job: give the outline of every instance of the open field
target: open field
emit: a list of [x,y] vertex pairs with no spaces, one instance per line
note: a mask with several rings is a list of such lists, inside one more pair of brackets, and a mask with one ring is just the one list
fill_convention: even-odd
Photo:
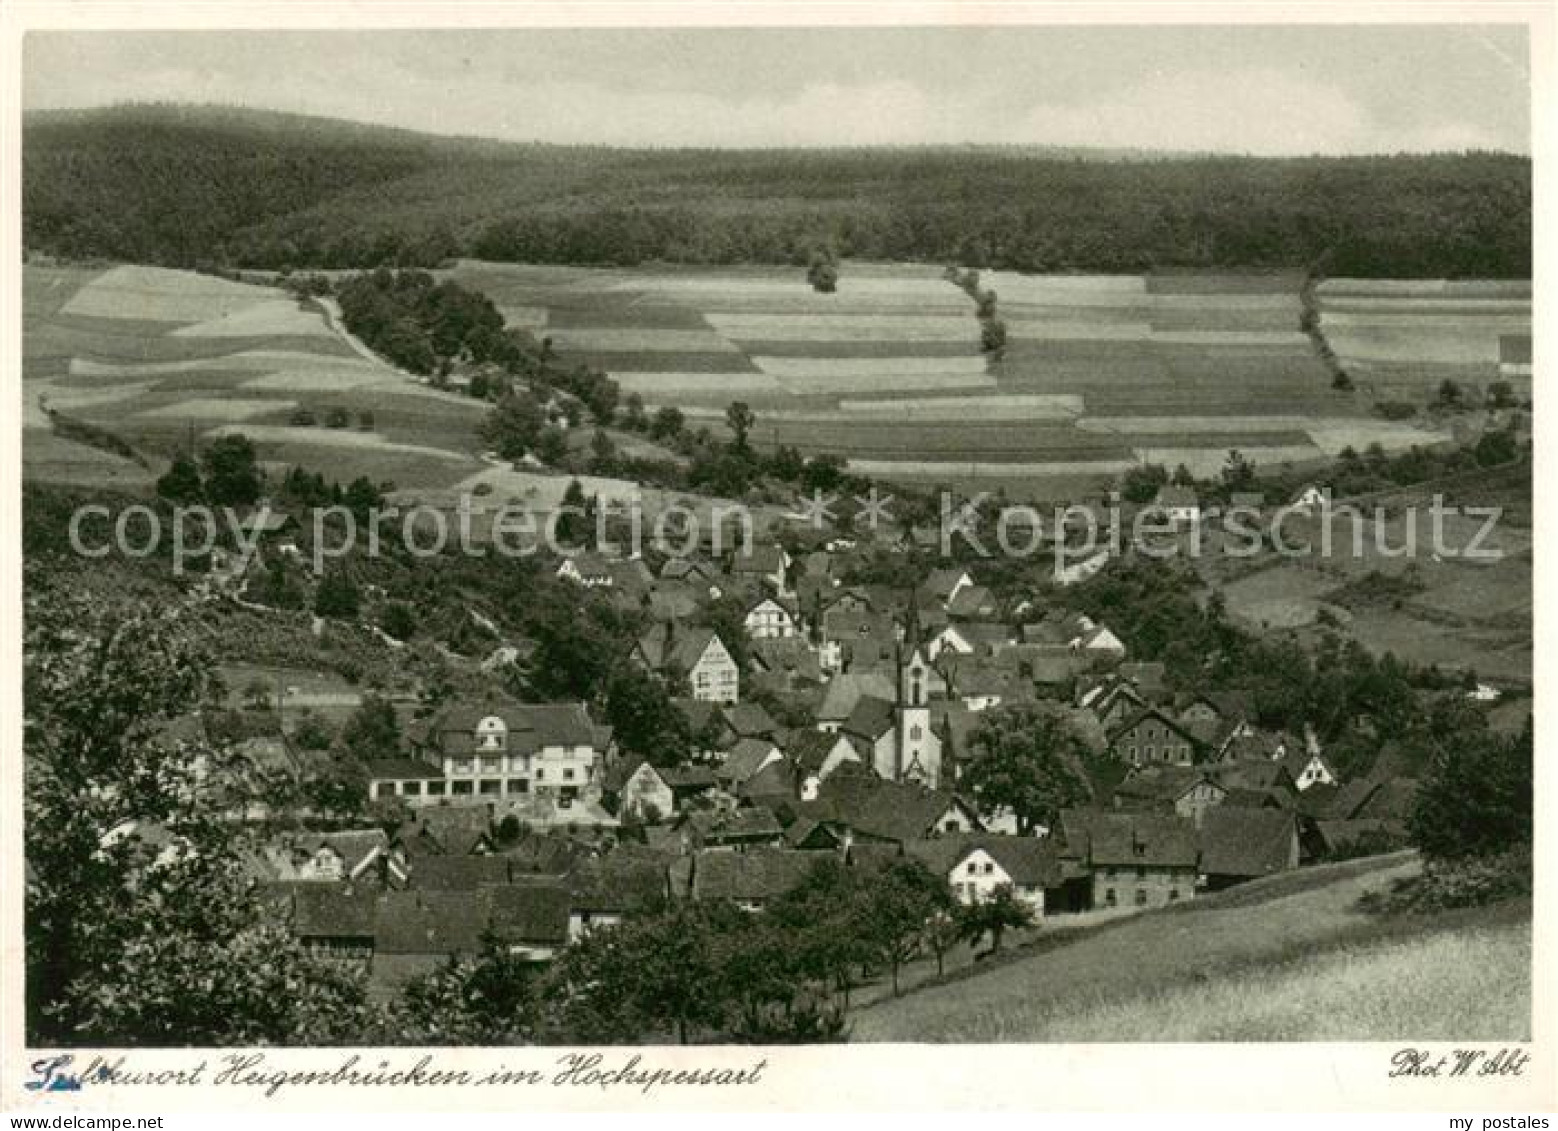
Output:
[[1038,939],[1035,952],[856,1012],[852,1037],[857,1041],[1163,1041],[1337,1040],[1526,1039],[1530,1028],[1530,905],[1517,903],[1430,916],[1374,917],[1357,909],[1358,897],[1416,869],[1415,861],[1398,856],[1305,869],[1084,931]]
[[1378,395],[1407,398],[1433,392],[1446,379],[1481,389],[1497,379],[1508,380],[1520,392],[1530,391],[1531,284],[1517,281],[1374,280],[1332,279],[1320,284],[1321,328],[1349,374]]
[[[1376,442],[1391,451],[1450,439],[1432,427],[1378,420],[1371,412],[1377,389],[1338,394],[1301,333],[1297,280],[1283,276],[1025,276],[987,271],[981,285],[995,289],[1011,337],[1001,360],[981,354],[971,299],[929,266],[846,262],[837,294],[818,294],[791,268],[554,269],[462,261],[447,274],[490,295],[513,322],[549,336],[562,357],[596,364],[652,406],[674,404],[719,430],[726,404],[744,398],[759,414],[754,441],[846,455],[862,470],[893,477],[999,483],[1042,498],[1103,483],[1146,459],[1215,474],[1235,447],[1260,466],[1306,466]],[[86,391],[124,385],[130,393],[79,410],[154,457],[165,457],[190,434],[254,421],[266,460],[323,459],[337,451],[355,467],[383,468],[395,452],[414,458],[401,486],[443,487],[474,471],[481,404],[428,389],[352,351],[315,311],[273,288],[158,268],[27,269],[23,375]],[[1334,279],[1323,296],[1339,334],[1364,334],[1387,354],[1404,334],[1422,357],[1408,362],[1382,360],[1362,379],[1389,387],[1475,369],[1483,380],[1499,372],[1500,356],[1523,356],[1507,343],[1529,333],[1529,293],[1510,285],[1356,283]],[[353,430],[292,429],[293,410],[322,415],[337,407],[354,415]],[[372,413],[370,439],[354,429],[362,413]]]
[[[304,306],[280,290],[186,272],[140,267],[72,270],[30,267],[25,269],[24,352],[24,467],[27,477],[62,482],[145,486],[160,471],[162,462],[194,435],[213,436],[238,428],[255,441],[262,460],[278,465],[298,463],[346,482],[358,475],[399,485],[447,485],[478,470],[476,430],[486,411],[477,401],[414,384],[392,369],[359,356],[332,331],[318,311]],[[106,430],[144,454],[153,472],[117,456],[50,434],[44,405]],[[346,411],[350,428],[296,427],[289,417],[304,408],[321,421],[329,410]]]
[[[447,274],[542,323],[563,355],[596,364],[652,404],[674,404],[715,425],[729,400],[746,399],[759,413],[758,443],[793,443],[805,452],[838,451],[880,475],[945,475],[944,463],[959,463],[961,479],[999,481],[1054,495],[1062,479],[1098,486],[1132,461],[1164,460],[1215,473],[1235,446],[1261,465],[1310,465],[1377,441],[1389,451],[1449,440],[1442,430],[1377,419],[1371,394],[1337,392],[1300,326],[1300,278],[1289,275],[1029,275],[983,271],[980,286],[994,290],[1008,331],[1008,348],[998,361],[980,353],[972,300],[929,265],[845,262],[836,294],[814,293],[799,269],[666,267],[590,270],[461,261]],[[1469,318],[1480,333],[1495,325],[1506,338],[1529,328],[1529,301],[1504,284],[1412,285],[1356,296],[1338,279],[1334,301],[1421,303],[1424,292],[1454,305],[1443,328],[1421,331],[1453,340]],[[1482,368],[1497,373],[1498,338],[1454,352],[1447,345],[1434,356],[1494,358]],[[1027,436],[968,430],[966,424],[1037,423]],[[945,426],[928,442],[924,425]],[[1392,308],[1382,316],[1417,318]]]

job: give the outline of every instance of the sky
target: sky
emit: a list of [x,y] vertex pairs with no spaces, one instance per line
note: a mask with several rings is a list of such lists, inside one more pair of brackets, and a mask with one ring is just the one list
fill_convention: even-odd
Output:
[[738,147],[937,144],[1024,144],[1282,155],[1422,152],[1478,148],[1530,153],[1529,57],[1526,31],[1518,26],[1207,26],[986,28],[112,32],[29,32],[24,49],[24,105],[29,109],[78,108],[134,101],[221,103],[332,116],[446,134],[601,145]]

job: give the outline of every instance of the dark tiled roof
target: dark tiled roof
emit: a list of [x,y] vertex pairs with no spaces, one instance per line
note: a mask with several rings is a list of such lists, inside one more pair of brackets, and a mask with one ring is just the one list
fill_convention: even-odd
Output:
[[873,742],[892,727],[894,719],[894,703],[874,696],[862,696],[856,703],[841,728],[843,732]]
[[1290,811],[1262,808],[1231,808],[1219,806],[1206,812],[1200,830],[1201,852],[1201,871],[1207,875],[1249,878],[1272,874],[1295,866],[1296,818]]
[[481,856],[477,855],[426,855],[417,857],[411,869],[408,886],[421,889],[443,891],[473,891],[484,885],[509,883],[516,873],[513,862],[504,855]]
[[717,779],[739,786],[759,770],[763,764],[777,749],[776,744],[767,739],[753,738],[742,738],[733,746],[716,772]]
[[693,861],[692,898],[699,900],[729,899],[741,901],[774,899],[797,887],[821,861],[831,857],[833,853],[767,848],[744,852],[712,851],[698,853]]
[[575,911],[626,914],[647,912],[663,901],[666,891],[666,870],[672,858],[664,853],[619,850],[581,863],[565,878],[572,896],[572,905]]
[[833,775],[823,784],[815,801],[802,803],[802,815],[846,825],[867,836],[902,842],[926,838],[947,811],[962,804],[954,794],[909,783],[891,782],[863,773]]
[[1186,819],[1163,814],[1096,812],[1073,810],[1063,814],[1068,851],[1076,852],[1069,840],[1080,833],[1087,845],[1087,857],[1094,866],[1194,867],[1199,856],[1195,826]]
[[761,704],[749,702],[741,702],[725,708],[725,718],[740,737],[771,737],[778,728],[771,716]]
[[505,943],[558,946],[567,943],[573,894],[563,883],[545,881],[483,889],[478,895],[485,908],[488,928],[495,940]]
[[279,903],[295,934],[301,938],[371,938],[376,934],[377,893],[374,889],[346,884],[298,881],[291,883],[269,885],[270,891],[281,899]]

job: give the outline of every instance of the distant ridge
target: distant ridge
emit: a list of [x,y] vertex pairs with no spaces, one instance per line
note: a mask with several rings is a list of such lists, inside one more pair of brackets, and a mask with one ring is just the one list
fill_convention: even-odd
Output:
[[96,257],[174,266],[339,267],[433,265],[455,256],[505,261],[610,266],[656,261],[698,264],[801,264],[820,243],[849,258],[927,262],[1034,272],[1142,273],[1155,271],[1300,273],[1323,261],[1327,272],[1368,277],[1529,277],[1532,167],[1527,157],[1486,153],[1330,158],[1269,158],[1118,150],[976,145],[841,149],[629,149],[439,136],[396,127],[237,106],[140,103],[95,109],[34,111],[24,115],[24,237],[26,248],[65,257]]

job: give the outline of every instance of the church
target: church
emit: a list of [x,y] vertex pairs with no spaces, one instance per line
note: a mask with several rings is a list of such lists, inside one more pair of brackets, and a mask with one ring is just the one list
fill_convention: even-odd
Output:
[[930,688],[933,675],[925,644],[920,632],[917,614],[911,599],[903,639],[898,648],[896,694],[890,732],[880,736],[873,746],[873,765],[878,775],[889,780],[916,782],[935,789],[942,783],[942,741],[931,725]]

